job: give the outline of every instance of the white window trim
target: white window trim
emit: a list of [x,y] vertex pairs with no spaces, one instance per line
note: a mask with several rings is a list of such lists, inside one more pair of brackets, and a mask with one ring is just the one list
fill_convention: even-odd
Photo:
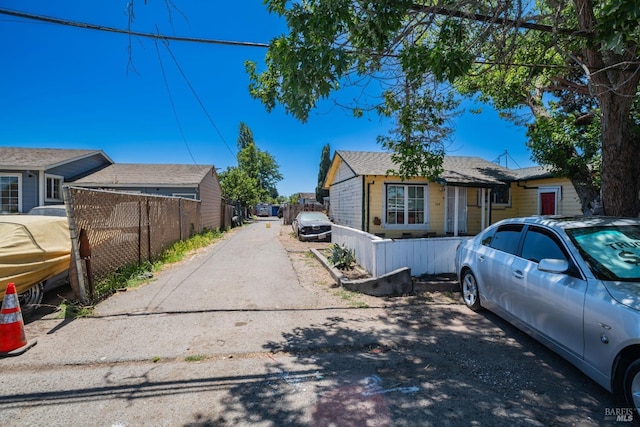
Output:
[[[507,185],[509,198],[507,203],[499,203],[492,201],[496,193],[493,189],[488,192],[484,192],[486,198],[487,196],[486,205],[491,199],[491,205],[498,207],[511,207],[512,203],[512,196],[511,185]],[[480,207],[482,206],[482,198],[483,191],[477,191],[477,206]]]
[[[383,197],[383,228],[391,230],[429,230],[429,214],[430,210],[429,197],[429,184],[419,183],[385,182],[383,186],[384,190]],[[387,223],[387,189],[389,185],[399,186],[410,187],[408,186],[420,187],[420,186],[424,188],[424,223],[418,224],[391,224]],[[405,198],[408,197],[408,191],[405,191]],[[405,209],[408,209],[408,203],[405,203]]]
[[179,197],[187,199],[198,200],[197,198],[197,194],[195,193],[172,193],[172,196],[175,197]]
[[[44,182],[45,187],[44,190],[45,201],[54,202],[59,202],[63,201],[63,198],[62,187],[64,183],[64,177],[59,175],[49,174],[45,173]],[[50,179],[57,180],[61,181],[60,182],[60,188],[59,195],[60,193],[60,198],[51,198],[47,197],[48,187],[47,181]]]
[[[0,177],[14,177],[18,179],[18,213],[22,213],[23,210],[22,205],[22,201],[23,197],[22,194],[23,190],[22,179],[22,174],[4,173],[0,173]],[[4,213],[0,207],[0,214]]]
[[538,188],[537,203],[537,214],[540,215],[541,213],[541,193],[555,193],[555,201],[554,199],[555,204],[554,209],[555,215],[560,215],[561,213],[559,210],[560,204],[559,204],[562,195],[561,186],[547,186]]

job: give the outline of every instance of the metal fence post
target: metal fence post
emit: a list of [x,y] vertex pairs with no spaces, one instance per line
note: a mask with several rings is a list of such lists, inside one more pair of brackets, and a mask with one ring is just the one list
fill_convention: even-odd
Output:
[[86,287],[84,278],[82,261],[79,248],[79,234],[77,230],[73,208],[73,204],[71,198],[71,194],[69,186],[63,186],[63,193],[69,226],[72,249],[72,260],[75,264],[76,278],[78,285],[78,297],[83,304],[88,304],[88,301],[86,293]]

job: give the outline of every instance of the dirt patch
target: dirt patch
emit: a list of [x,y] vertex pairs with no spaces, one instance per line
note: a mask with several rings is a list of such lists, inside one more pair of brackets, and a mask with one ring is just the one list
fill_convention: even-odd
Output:
[[[396,305],[425,304],[462,304],[461,298],[455,275],[451,274],[429,275],[413,278],[413,291],[407,295],[396,297],[376,297],[363,294],[358,295],[356,305],[365,305],[371,307],[388,307]],[[291,226],[280,223],[280,231],[278,238],[283,247],[288,253],[302,286],[312,287],[335,296],[338,285],[322,264],[311,254],[310,249],[315,249],[323,253],[329,248],[330,242],[301,242],[295,236]],[[347,279],[357,279],[370,277],[369,273],[360,266],[356,266],[351,270],[340,270]]]

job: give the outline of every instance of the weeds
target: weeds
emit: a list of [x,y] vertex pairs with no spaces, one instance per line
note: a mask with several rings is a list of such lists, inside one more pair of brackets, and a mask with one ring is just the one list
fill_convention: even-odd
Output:
[[193,355],[185,357],[185,361],[190,362],[198,362],[203,360],[207,358],[205,357],[207,356],[199,354],[197,355]]
[[92,316],[94,307],[92,306],[81,306],[73,303],[69,301],[65,300],[60,304],[58,314],[57,312],[56,318],[63,319],[88,317]]
[[359,293],[351,291],[342,288],[333,294],[348,302],[351,307],[358,308],[369,308],[368,304],[359,300],[358,299]]

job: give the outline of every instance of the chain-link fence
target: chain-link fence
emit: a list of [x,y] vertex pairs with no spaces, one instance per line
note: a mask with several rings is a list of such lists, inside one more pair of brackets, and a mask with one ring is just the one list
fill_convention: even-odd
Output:
[[72,240],[72,257],[75,261],[71,269],[70,280],[79,297],[84,300],[92,300],[101,296],[94,294],[93,284],[107,277],[122,267],[155,260],[170,246],[177,241],[186,239],[197,233],[202,233],[200,201],[180,198],[86,189],[64,186]]

